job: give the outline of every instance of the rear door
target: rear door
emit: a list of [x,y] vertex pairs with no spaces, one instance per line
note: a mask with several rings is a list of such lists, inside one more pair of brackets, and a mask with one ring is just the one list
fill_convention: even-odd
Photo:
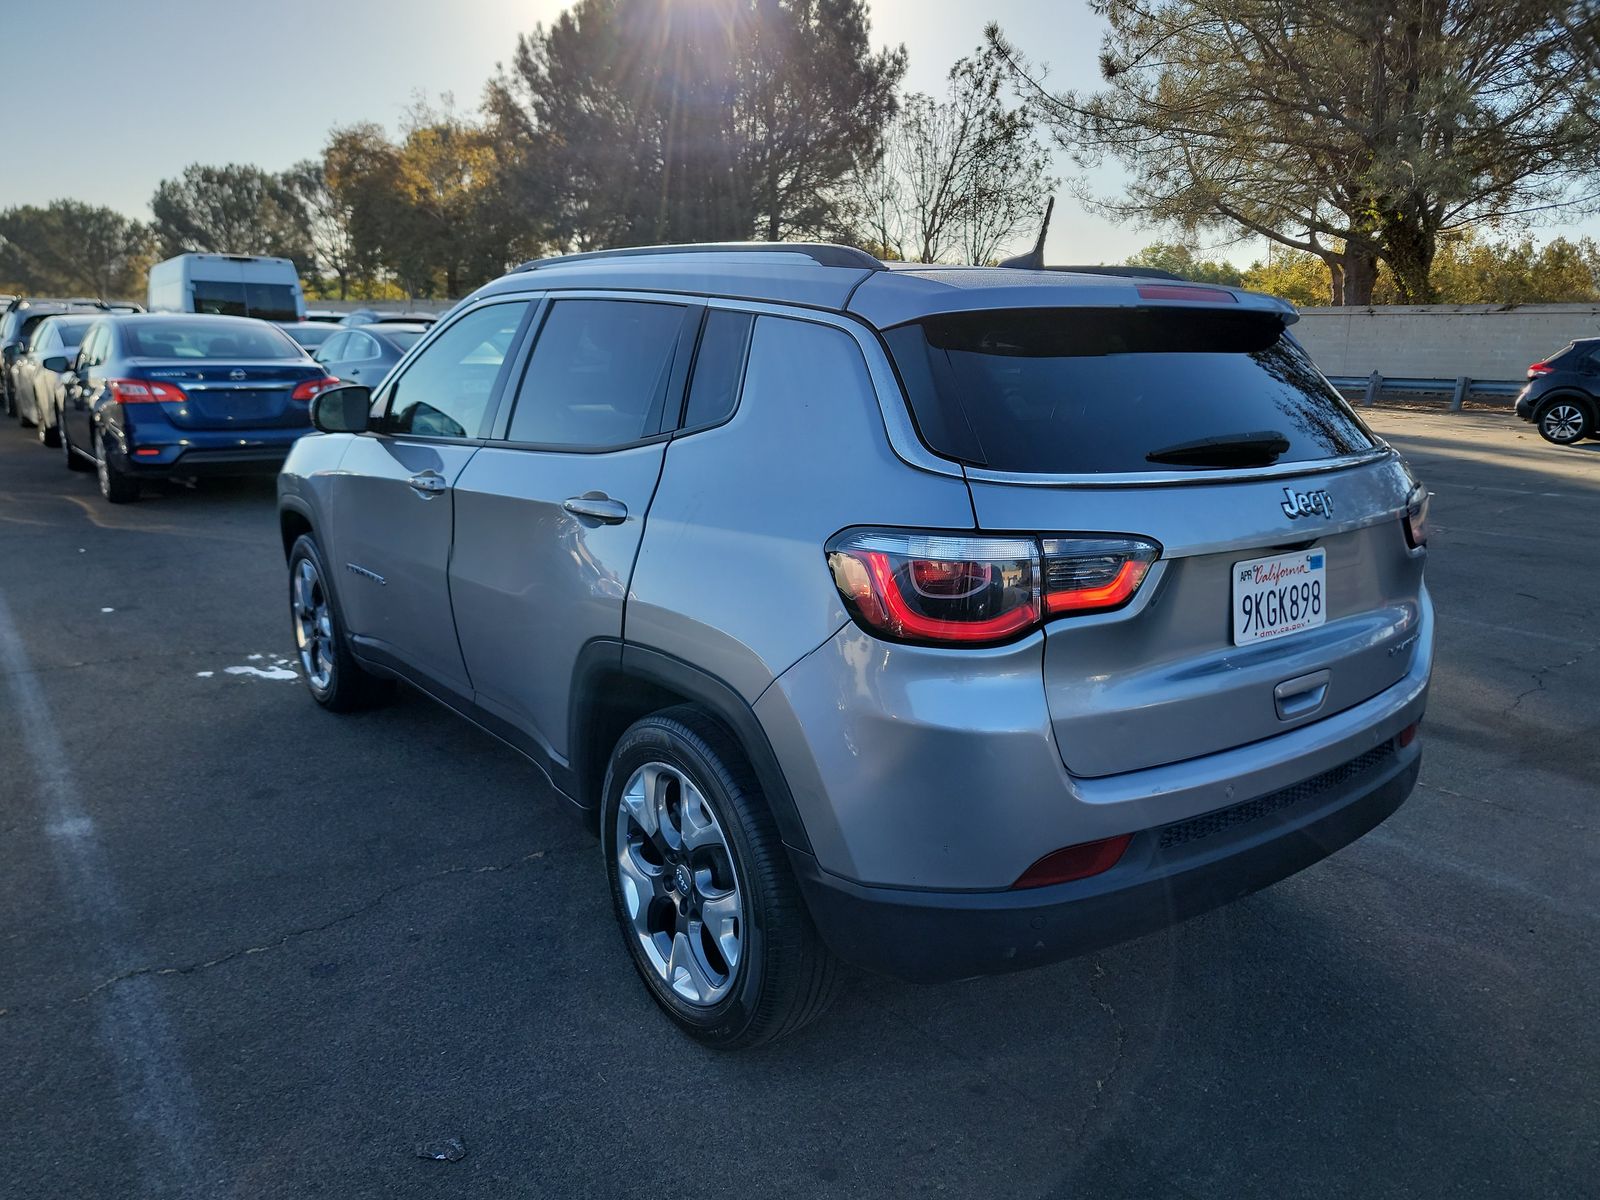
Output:
[[546,303],[536,344],[494,438],[472,459],[456,484],[457,525],[450,579],[461,644],[480,705],[528,733],[560,762],[566,761],[568,700],[578,654],[592,639],[622,637],[625,599],[649,504],[660,476],[667,437],[662,426],[675,424],[701,308],[696,305],[599,298],[570,298]]
[[352,633],[368,652],[397,661],[422,682],[469,697],[471,682],[457,642],[447,573],[456,518],[455,483],[481,444],[481,435],[508,368],[509,355],[531,307],[525,299],[484,304],[464,312],[437,336],[377,398],[374,408],[380,413],[371,432],[354,438],[332,483],[336,538],[331,568],[341,573],[341,605]]
[[[1401,680],[1410,665],[1421,619],[1422,553],[1409,547],[1403,519],[1414,481],[1281,331],[1258,313],[1066,309],[963,314],[889,332],[926,436],[960,446],[981,528],[1040,534],[1047,557],[1046,604],[1045,686],[1062,758],[1075,775],[1103,776],[1202,756],[1266,738],[1351,707]],[[1158,551],[1141,585],[1114,610],[1095,598],[1115,593],[1119,539],[1139,539]]]

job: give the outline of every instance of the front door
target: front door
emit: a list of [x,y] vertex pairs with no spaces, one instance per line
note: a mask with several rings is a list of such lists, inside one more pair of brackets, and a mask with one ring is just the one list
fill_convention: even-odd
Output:
[[454,487],[481,444],[479,437],[504,373],[506,357],[528,308],[528,301],[511,301],[468,310],[442,331],[377,398],[374,430],[354,438],[333,481],[337,541],[330,569],[336,572],[343,615],[359,648],[394,660],[420,678],[470,698],[471,683],[457,642],[447,573],[456,518]]

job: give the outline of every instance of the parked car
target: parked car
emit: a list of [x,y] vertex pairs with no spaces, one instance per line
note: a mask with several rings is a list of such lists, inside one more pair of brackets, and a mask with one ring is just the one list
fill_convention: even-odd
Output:
[[148,308],[154,312],[166,312],[249,316],[280,323],[304,321],[306,306],[296,267],[290,259],[255,255],[202,253],[184,253],[151,266],[148,278]]
[[201,315],[145,315],[99,319],[86,333],[65,383],[60,426],[64,461],[71,470],[97,469],[102,495],[113,504],[137,499],[141,481],[160,478],[239,474],[276,470],[295,440],[310,429],[307,405],[311,398],[334,383],[297,343],[270,323],[248,318]]
[[309,319],[303,322],[279,323],[279,327],[311,354],[340,331],[337,325]]
[[1600,436],[1600,338],[1578,339],[1545,360],[1532,364],[1528,369],[1528,382],[1516,398],[1515,411],[1519,417],[1534,424],[1543,438],[1556,445],[1568,445],[1588,437]]
[[310,696],[335,712],[370,701],[386,678],[407,680],[525,753],[598,834],[614,910],[627,951],[652,997],[683,1030],[716,1047],[751,1045],[800,1028],[827,1004],[839,960],[915,980],[955,979],[1042,964],[1144,933],[1269,885],[1358,838],[1401,805],[1417,778],[1435,627],[1425,581],[1427,495],[1395,452],[1373,434],[1283,332],[1297,314],[1282,301],[1229,288],[1013,269],[901,267],[838,246],[634,249],[535,262],[479,290],[427,335],[378,389],[336,386],[311,402],[318,435],[297,442],[278,480],[291,623]]
[[14,368],[28,341],[38,324],[49,316],[71,312],[114,312],[113,306],[98,301],[85,299],[13,299],[0,318],[0,391],[3,395],[5,412],[13,417],[17,414]]
[[344,314],[335,310],[321,309],[307,309],[305,314],[304,321],[336,325],[342,322]]
[[23,351],[18,357],[12,372],[17,391],[16,414],[21,423],[35,425],[40,442],[49,447],[57,447],[59,439],[59,413],[64,387],[62,381],[86,331],[98,317],[87,315],[55,315],[45,317],[35,326]]
[[401,358],[427,331],[426,325],[374,322],[363,327],[340,330],[317,350],[313,357],[328,373],[344,381],[376,387]]
[[379,319],[383,315],[375,310],[369,309],[356,309],[343,315],[338,323],[347,327],[355,327],[371,323]]

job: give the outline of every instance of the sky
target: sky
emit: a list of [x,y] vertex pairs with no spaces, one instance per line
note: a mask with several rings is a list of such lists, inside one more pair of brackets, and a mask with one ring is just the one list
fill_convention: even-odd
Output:
[[[473,109],[497,64],[511,58],[517,36],[568,7],[571,0],[147,0],[54,0],[8,7],[5,15],[6,83],[13,107],[0,181],[0,208],[72,197],[149,220],[148,201],[157,184],[192,163],[251,163],[275,171],[319,153],[331,127],[372,119],[393,130],[415,94],[452,94],[458,109]],[[1032,60],[1046,62],[1055,87],[1093,87],[1104,22],[1077,0],[870,0],[874,43],[905,46],[910,57],[906,88],[940,94],[949,65],[981,44],[984,24],[993,19]],[[1087,212],[1062,188],[1047,245],[1050,262],[1115,262],[1163,236],[1162,232],[1115,224]],[[1265,253],[1262,242],[1229,243],[1220,237],[1196,248],[1245,264]],[[1091,175],[1090,186],[1107,195],[1117,188],[1115,167]],[[1600,236],[1600,220],[1546,232]],[[1055,172],[1064,178],[1078,174],[1062,157]],[[62,30],[91,29],[94,36],[62,38]]]

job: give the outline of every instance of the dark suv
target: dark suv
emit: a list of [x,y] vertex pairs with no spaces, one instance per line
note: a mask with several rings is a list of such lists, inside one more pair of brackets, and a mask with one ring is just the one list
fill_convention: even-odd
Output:
[[1554,355],[1528,367],[1528,382],[1516,399],[1516,412],[1519,417],[1535,424],[1541,436],[1553,444],[1566,445],[1600,434],[1600,337],[1574,341]]
[[316,434],[297,441],[279,477],[280,518],[299,664],[313,699],[332,711],[356,707],[385,679],[402,678],[522,751],[601,837],[603,869],[625,943],[650,993],[686,1031],[716,1046],[750,1045],[798,1028],[827,1002],[837,959],[927,982],[1032,967],[1143,933],[1268,885],[1355,840],[1402,804],[1417,776],[1434,635],[1424,572],[1426,492],[1285,334],[1292,307],[1239,289],[1037,270],[895,266],[843,247],[786,245],[616,251],[536,262],[478,290],[420,340],[376,389],[336,385],[311,401]]

